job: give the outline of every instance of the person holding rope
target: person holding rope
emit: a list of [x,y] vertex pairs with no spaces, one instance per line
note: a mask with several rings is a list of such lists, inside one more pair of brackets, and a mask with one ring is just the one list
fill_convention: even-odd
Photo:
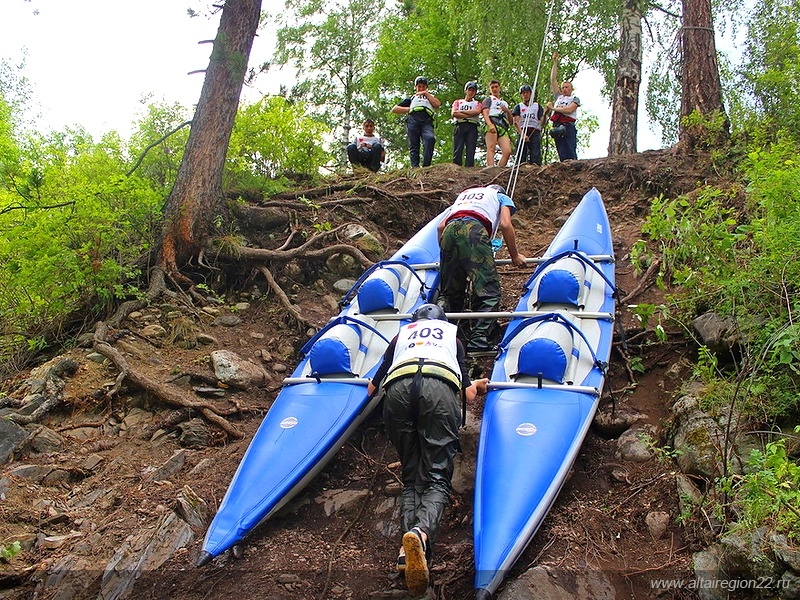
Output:
[[572,82],[564,81],[559,85],[558,79],[559,53],[554,53],[550,77],[551,89],[555,98],[554,102],[548,102],[547,107],[548,111],[553,113],[550,118],[553,126],[549,133],[554,139],[560,161],[577,160],[577,133],[575,124],[577,117],[577,110],[580,105],[580,99],[574,95],[574,90]]
[[[488,186],[467,189],[460,193],[438,227],[440,250],[440,283],[437,304],[447,311],[460,312],[464,309],[468,282],[472,283],[473,310],[477,312],[492,312],[499,306],[501,298],[500,281],[495,262],[492,238],[499,229],[506,244],[513,264],[518,267],[524,266],[526,257],[518,251],[511,217],[516,210],[514,203],[501,186],[493,184]],[[467,353],[492,351],[490,339],[495,319],[479,319],[472,322],[467,338]]]
[[536,102],[531,102],[532,90],[531,85],[522,85],[519,90],[523,101],[516,105],[511,112],[514,120],[514,124],[518,134],[518,143],[517,156],[520,165],[527,160],[528,164],[541,166],[542,162],[541,149],[541,121],[545,110]]
[[462,154],[464,158],[464,166],[473,168],[478,136],[478,127],[482,110],[482,105],[475,97],[479,87],[476,82],[470,81],[465,84],[465,98],[454,101],[451,110],[451,115],[455,121],[453,140],[453,162],[458,165],[462,165]]
[[482,107],[483,117],[487,127],[485,135],[486,147],[486,155],[487,167],[495,166],[495,150],[498,145],[501,150],[501,156],[498,166],[503,167],[507,165],[512,149],[511,140],[509,134],[510,127],[513,120],[508,104],[500,98],[501,88],[500,83],[496,80],[492,80],[489,85],[490,95],[483,100]]
[[403,326],[387,348],[382,362],[367,389],[371,397],[381,385],[385,391],[383,415],[387,433],[400,458],[403,488],[400,498],[401,529],[404,533],[396,568],[403,573],[409,590],[415,596],[423,596],[429,585],[428,563],[442,516],[450,501],[454,460],[459,445],[459,425],[462,421],[462,393],[465,402],[472,403],[478,393],[486,394],[488,378],[470,382],[463,345],[457,338],[457,327],[449,322],[443,310],[435,304],[424,304],[414,311],[410,323]]

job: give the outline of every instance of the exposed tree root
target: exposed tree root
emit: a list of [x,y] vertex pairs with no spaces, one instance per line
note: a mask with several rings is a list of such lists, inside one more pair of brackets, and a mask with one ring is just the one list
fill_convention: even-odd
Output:
[[230,423],[223,415],[236,413],[238,409],[227,410],[211,403],[187,398],[184,390],[174,389],[170,386],[155,382],[138,369],[130,366],[121,353],[114,348],[106,341],[108,334],[108,329],[105,323],[99,322],[96,328],[94,344],[95,350],[113,362],[119,372],[114,385],[105,395],[109,399],[116,395],[121,388],[123,381],[127,380],[132,384],[156,397],[170,405],[195,409],[207,420],[220,428],[233,438],[240,439],[245,436],[241,431]]
[[72,359],[64,359],[49,369],[45,376],[44,393],[38,394],[34,401],[41,399],[42,403],[29,415],[13,413],[5,417],[21,426],[37,422],[44,416],[64,401],[63,393],[66,383],[63,378],[66,375],[73,375],[78,369],[78,363]]
[[286,309],[295,321],[299,324],[307,328],[311,325],[302,315],[301,309],[293,304],[274,278],[269,270],[264,266],[260,266],[256,268],[265,278],[270,288],[276,295],[280,302]]

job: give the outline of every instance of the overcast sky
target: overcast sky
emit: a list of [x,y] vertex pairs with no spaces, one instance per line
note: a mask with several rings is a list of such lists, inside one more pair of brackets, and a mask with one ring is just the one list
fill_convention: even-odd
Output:
[[[24,74],[32,84],[35,100],[41,114],[40,126],[57,130],[69,125],[80,124],[96,137],[114,128],[125,138],[130,134],[132,122],[147,104],[153,102],[178,102],[190,108],[198,100],[203,80],[203,73],[187,74],[207,67],[211,45],[197,43],[214,38],[220,16],[188,18],[186,10],[190,0],[31,0],[1,0],[0,25],[0,58],[15,64],[25,60]],[[589,148],[579,148],[579,158],[606,156],[611,107],[599,98],[600,78],[590,73],[581,73],[575,80],[576,94],[581,98],[583,111],[595,114],[600,119],[600,130],[593,135]],[[270,73],[269,77],[259,77],[256,90],[249,91],[246,98],[252,101],[261,94],[277,92],[279,83],[288,81],[290,74]],[[273,41],[272,33],[261,31],[250,56],[256,65],[270,58]],[[640,115],[639,150],[660,147],[660,138],[648,130],[645,117]],[[282,0],[264,0],[264,9],[275,13],[283,4]],[[549,61],[543,61],[541,77],[549,77]],[[516,100],[509,88],[506,100]]]

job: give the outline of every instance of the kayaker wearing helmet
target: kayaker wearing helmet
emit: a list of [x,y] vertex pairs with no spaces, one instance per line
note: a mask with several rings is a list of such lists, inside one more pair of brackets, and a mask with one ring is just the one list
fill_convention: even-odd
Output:
[[488,379],[480,379],[471,383],[465,361],[465,351],[457,336],[457,327],[449,323],[443,310],[435,304],[424,304],[413,313],[411,323],[403,326],[387,348],[383,361],[367,390],[372,396],[380,385],[385,391],[383,415],[388,435],[401,460],[403,489],[400,499],[401,529],[404,533],[396,567],[404,573],[409,591],[416,596],[422,596],[430,585],[428,564],[440,521],[450,499],[453,462],[458,446],[462,393],[467,402],[472,402],[478,393],[485,393]]

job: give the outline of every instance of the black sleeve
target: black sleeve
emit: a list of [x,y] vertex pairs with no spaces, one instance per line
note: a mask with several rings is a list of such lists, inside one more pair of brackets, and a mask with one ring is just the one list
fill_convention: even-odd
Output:
[[465,389],[471,385],[471,381],[468,369],[466,365],[466,354],[462,341],[458,339],[456,340],[457,346],[457,358],[461,373],[462,388]]
[[380,385],[387,374],[393,360],[397,337],[395,336],[387,348],[384,354],[383,359],[375,375],[372,380],[373,383],[376,387]]

